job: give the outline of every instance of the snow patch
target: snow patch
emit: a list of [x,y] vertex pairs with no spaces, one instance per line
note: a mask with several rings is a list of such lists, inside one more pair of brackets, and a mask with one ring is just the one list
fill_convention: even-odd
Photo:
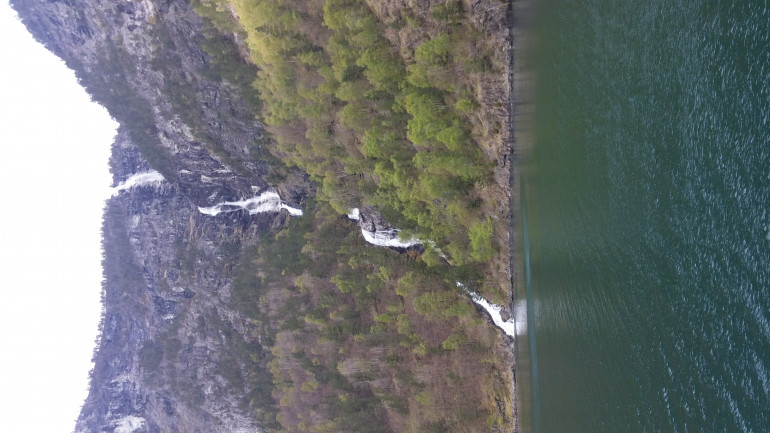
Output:
[[118,421],[113,433],[132,433],[141,428],[145,426],[145,419],[140,417],[134,416],[127,416]]
[[348,218],[352,220],[356,221],[360,220],[360,210],[357,208],[352,208],[354,209],[350,209],[347,215]]

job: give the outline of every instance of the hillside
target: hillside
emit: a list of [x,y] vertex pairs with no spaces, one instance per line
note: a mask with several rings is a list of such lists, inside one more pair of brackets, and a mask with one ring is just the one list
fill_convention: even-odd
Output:
[[104,310],[89,394],[78,419],[77,432],[230,432],[263,431],[308,432],[515,432],[513,344],[480,305],[481,296],[504,307],[499,322],[509,318],[511,297],[510,213],[510,3],[497,1],[213,0],[96,2],[92,0],[12,1],[13,6],[34,36],[75,70],[82,85],[121,125],[110,163],[116,186],[124,182],[107,204],[103,223]]

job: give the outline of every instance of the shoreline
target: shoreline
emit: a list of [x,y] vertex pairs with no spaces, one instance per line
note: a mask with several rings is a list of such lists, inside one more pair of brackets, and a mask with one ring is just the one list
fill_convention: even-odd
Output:
[[[522,215],[521,202],[521,165],[527,149],[532,145],[531,129],[531,121],[534,115],[534,78],[527,56],[532,47],[531,28],[534,12],[534,0],[511,0],[508,15],[510,37],[509,94],[509,114],[508,125],[510,133],[509,165],[509,211],[508,220],[511,299],[509,307],[512,314],[517,314],[517,309],[513,307],[519,302],[526,302],[525,269],[523,258],[523,246],[521,240],[522,229],[520,220]],[[529,362],[522,362],[522,358],[528,358],[526,332],[517,335],[514,341],[507,345],[506,357],[510,357],[511,363],[514,426],[513,433],[521,433],[529,431],[522,424],[522,416],[527,410],[529,398],[521,393],[529,373],[525,370]]]
[[[516,56],[516,48],[517,38],[515,22],[517,11],[517,4],[515,0],[510,0],[508,11],[509,51],[508,79],[509,93],[508,117],[507,124],[509,136],[508,141],[509,145],[507,157],[510,163],[509,167],[508,192],[508,251],[510,287],[510,297],[508,307],[513,315],[516,298],[516,280],[518,273],[515,262],[516,253],[515,246],[518,239],[515,222],[518,199],[515,194],[516,176],[518,172],[516,167],[517,163],[515,114],[516,106],[516,78],[515,69],[517,65]],[[513,433],[519,433],[519,409],[517,379],[518,364],[516,358],[516,340],[507,343],[507,348],[504,352],[506,360],[510,366],[511,381],[510,385],[512,402]]]

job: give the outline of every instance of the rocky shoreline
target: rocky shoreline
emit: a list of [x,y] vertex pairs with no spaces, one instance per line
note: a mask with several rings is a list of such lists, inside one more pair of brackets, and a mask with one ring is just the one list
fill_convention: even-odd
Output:
[[[530,127],[534,109],[533,105],[534,79],[527,55],[532,43],[530,27],[535,9],[533,0],[512,0],[509,12],[511,63],[509,72],[510,96],[509,126],[511,131],[511,156],[509,190],[509,252],[511,275],[511,294],[510,307],[513,314],[522,313],[512,308],[517,301],[526,303],[525,272],[520,236],[522,232],[519,219],[522,214],[519,185],[521,165],[531,144]],[[526,409],[522,403],[526,398],[520,394],[521,374],[526,372],[519,371],[516,358],[517,348],[528,336],[519,334],[514,342],[510,344],[506,353],[512,363],[512,386],[514,401],[514,433],[523,431],[521,424],[521,411]]]

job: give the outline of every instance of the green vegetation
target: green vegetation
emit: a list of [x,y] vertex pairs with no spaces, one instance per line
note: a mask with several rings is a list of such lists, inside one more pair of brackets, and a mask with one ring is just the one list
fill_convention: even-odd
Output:
[[[146,308],[141,302],[141,288],[143,284],[142,270],[134,263],[131,246],[127,233],[125,222],[125,208],[111,200],[106,206],[102,223],[103,247],[103,254],[102,265],[104,278],[112,283],[111,290],[102,290],[102,304],[105,305],[109,302],[119,302],[139,314],[146,312]],[[124,322],[106,317],[106,311],[103,311],[99,326],[101,336],[108,333],[115,336],[107,341],[102,341],[97,344],[98,350],[94,354],[94,360],[103,359],[112,359],[118,357],[126,343],[120,328],[126,326]],[[92,383],[105,383],[111,373],[107,363],[95,362],[94,367],[90,374]],[[148,346],[140,351],[146,356],[146,364],[155,365],[158,355],[156,349]],[[105,329],[107,326],[114,329]]]
[[[242,56],[236,39],[245,35],[238,22],[220,0],[191,0],[193,7],[203,19],[199,44],[206,56],[198,70],[190,70],[180,57],[185,50],[176,48],[180,41],[174,39],[175,30],[164,20],[153,19],[143,31],[156,42],[151,51],[150,67],[164,77],[162,88],[158,89],[165,96],[159,100],[153,95],[140,91],[142,78],[137,75],[135,54],[126,49],[122,37],[104,41],[106,48],[96,53],[99,68],[88,68],[72,57],[67,65],[75,70],[79,79],[90,95],[107,109],[113,118],[118,120],[153,168],[162,173],[165,178],[172,181],[178,177],[174,159],[162,142],[154,113],[162,103],[169,102],[173,111],[187,126],[197,142],[231,168],[245,175],[251,175],[241,154],[226,147],[211,124],[212,110],[206,111],[201,102],[202,89],[210,88],[209,80],[235,90],[240,96],[238,103],[245,102],[246,107],[235,106],[229,113],[215,113],[219,115],[234,117],[246,125],[254,122],[253,115],[262,109],[262,101],[256,88],[252,85],[257,76],[257,67]],[[258,136],[249,148],[249,156],[262,166],[271,168],[269,173],[280,180],[287,172],[280,160],[264,149],[267,139]],[[187,68],[187,73],[180,75]]]
[[[348,432],[481,432],[511,430],[510,368],[503,361],[496,330],[479,317],[469,299],[454,286],[458,280],[500,295],[509,282],[499,277],[506,262],[499,250],[506,222],[499,203],[508,198],[495,183],[495,166],[501,153],[502,112],[485,86],[502,76],[501,62],[483,32],[473,26],[461,1],[434,2],[427,14],[417,2],[406,2],[401,10],[386,2],[354,0],[190,0],[203,20],[201,74],[176,80],[181,60],[172,48],[174,43],[162,19],[152,23],[160,49],[151,66],[167,78],[161,90],[194,136],[209,151],[236,170],[246,171],[245,164],[221,143],[201,108],[199,80],[209,80],[237,90],[273,136],[258,143],[272,153],[252,152],[280,177],[279,161],[308,173],[318,186],[318,202],[305,204],[305,215],[277,232],[262,235],[257,246],[245,248],[238,242],[223,246],[224,261],[236,260],[228,305],[243,317],[256,344],[248,342],[216,313],[201,313],[194,326],[220,335],[229,350],[217,370],[229,388],[244,391],[243,405],[269,431]],[[136,78],[134,62],[117,39],[101,60],[101,74],[84,74],[89,92],[119,119],[150,164],[172,182],[178,173],[173,160],[160,142],[152,101],[142,98],[126,77]],[[164,334],[144,343],[139,353],[144,374],[168,376],[170,390],[196,404],[204,398],[196,373],[172,368],[195,343],[192,331],[183,337],[176,322]],[[121,283],[113,292],[145,310],[135,292],[143,283],[142,271],[131,260],[123,209],[110,204],[104,217],[105,276]],[[392,224],[419,238],[435,240],[435,247],[403,254],[366,245],[352,222],[339,215],[366,204],[375,207]],[[180,272],[192,275],[203,253],[180,239],[175,245]],[[103,345],[99,356],[109,357],[123,348],[120,340]]]
[[[249,403],[268,431],[347,432],[487,432],[507,429],[512,420],[511,376],[499,352],[498,333],[475,313],[473,304],[454,284],[459,280],[501,296],[509,282],[499,276],[506,258],[497,249],[508,243],[497,238],[507,231],[499,202],[507,198],[495,184],[494,168],[501,151],[501,112],[490,106],[484,85],[502,72],[484,35],[472,25],[459,0],[435,4],[427,14],[416,9],[391,10],[376,1],[343,0],[193,0],[194,8],[213,26],[203,46],[212,59],[211,73],[239,87],[258,108],[274,142],[270,151],[283,162],[307,172],[317,184],[317,201],[305,205],[305,214],[277,232],[263,235],[258,246],[245,250],[235,271],[230,303],[252,323],[268,353],[233,342],[233,350],[252,355],[253,383],[262,387]],[[354,224],[339,215],[366,204],[377,208],[388,221],[418,237],[436,241],[424,254],[413,251],[404,254],[365,245]],[[253,75],[252,65],[240,62],[229,38],[235,33],[245,40],[258,73]],[[178,108],[185,112],[185,89],[172,89]],[[146,362],[154,364],[157,353],[148,345]],[[233,367],[231,382],[244,379]]]
[[[259,324],[262,343],[270,345],[268,368],[272,377],[272,397],[276,404],[275,412],[260,411],[262,423],[271,431],[348,432],[425,431],[440,425],[444,432],[487,432],[490,425],[502,427],[511,422],[510,396],[506,390],[507,370],[498,353],[497,330],[479,318],[468,298],[458,291],[445,268],[429,267],[413,255],[365,245],[352,222],[338,215],[327,203],[310,203],[304,216],[293,219],[288,226],[276,233],[264,236],[259,246],[247,251],[236,270],[232,300],[233,306]],[[471,402],[477,406],[473,411],[463,409]]]
[[470,237],[472,250],[471,253],[471,258],[476,261],[483,262],[491,259],[494,252],[491,242],[492,242],[492,233],[493,227],[488,217],[487,220],[483,222],[475,222],[470,228]]
[[[319,199],[329,202],[338,213],[366,204],[377,206],[389,215],[392,223],[415,233],[420,238],[433,239],[453,264],[465,263],[494,253],[470,254],[470,226],[487,219],[491,205],[479,206],[489,199],[485,191],[492,182],[493,162],[483,155],[483,133],[474,127],[476,101],[471,77],[465,64],[484,61],[482,57],[467,52],[479,33],[467,21],[459,1],[436,5],[430,13],[434,24],[413,50],[395,46],[385,33],[386,27],[362,0],[303,1],[295,0],[233,0],[229,2],[239,18],[254,62],[260,69],[255,85],[263,102],[262,114],[276,142],[275,154],[288,164],[302,168],[319,184]],[[207,2],[210,10],[225,10],[228,4],[223,0]]]
[[[171,157],[163,148],[158,137],[158,132],[152,112],[151,104],[139,96],[124,79],[128,71],[132,71],[134,66],[124,48],[117,43],[110,41],[111,46],[100,59],[101,74],[93,74],[88,81],[84,83],[90,95],[108,109],[113,118],[120,119],[121,126],[127,130],[133,141],[153,168],[159,171],[167,179],[176,179],[176,174]],[[73,69],[80,71],[79,76],[83,76],[82,72],[84,68],[80,65],[73,65]]]

